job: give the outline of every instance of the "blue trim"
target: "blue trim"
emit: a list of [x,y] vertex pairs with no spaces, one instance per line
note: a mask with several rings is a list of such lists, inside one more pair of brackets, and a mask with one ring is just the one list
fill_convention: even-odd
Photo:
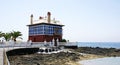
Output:
[[29,36],[34,35],[52,35],[56,32],[55,29],[56,28],[58,28],[57,33],[57,34],[62,35],[62,26],[58,26],[50,25],[36,25],[34,26],[29,26]]

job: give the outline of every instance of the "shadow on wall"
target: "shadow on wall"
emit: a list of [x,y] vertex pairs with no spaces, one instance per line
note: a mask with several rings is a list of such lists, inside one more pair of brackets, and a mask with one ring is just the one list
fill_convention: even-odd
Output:
[[19,48],[21,49],[17,49],[11,50],[6,52],[7,56],[11,56],[20,55],[32,54],[38,52],[39,50],[39,48]]

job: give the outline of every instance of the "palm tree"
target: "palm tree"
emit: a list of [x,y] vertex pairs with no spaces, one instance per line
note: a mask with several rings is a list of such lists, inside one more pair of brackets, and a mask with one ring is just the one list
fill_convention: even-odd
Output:
[[4,32],[3,34],[0,30],[0,36],[1,38],[4,34]]
[[8,41],[9,41],[11,37],[11,33],[4,33],[3,36],[7,42]]
[[16,43],[16,38],[18,38],[18,37],[22,39],[22,38],[18,36],[22,36],[21,32],[19,31],[12,31],[11,34],[12,38]]
[[2,32],[0,30],[0,37],[2,37]]

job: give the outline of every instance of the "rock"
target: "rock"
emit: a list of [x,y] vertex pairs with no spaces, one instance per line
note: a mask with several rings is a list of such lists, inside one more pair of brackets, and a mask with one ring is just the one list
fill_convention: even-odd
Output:
[[[53,54],[55,53],[51,54],[32,54],[27,56],[23,55],[13,56],[9,56],[9,57],[11,64],[12,65],[16,65],[18,64],[15,64],[12,62],[16,60],[20,62],[19,63],[18,65],[67,65],[66,63],[70,61],[73,61],[74,62],[78,60],[79,58],[79,54],[74,53],[60,52],[61,53],[57,53]],[[11,59],[15,57],[16,57],[18,58],[15,59]]]

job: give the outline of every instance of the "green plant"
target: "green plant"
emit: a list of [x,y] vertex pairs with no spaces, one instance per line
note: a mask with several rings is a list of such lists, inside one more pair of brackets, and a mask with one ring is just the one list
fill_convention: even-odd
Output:
[[67,42],[66,39],[62,39],[61,42]]
[[9,33],[4,33],[3,37],[4,37],[6,41],[9,41],[11,37],[11,34]]
[[11,34],[13,40],[16,41],[16,38],[20,38],[23,39],[19,36],[22,36],[21,32],[19,31],[12,31]]

